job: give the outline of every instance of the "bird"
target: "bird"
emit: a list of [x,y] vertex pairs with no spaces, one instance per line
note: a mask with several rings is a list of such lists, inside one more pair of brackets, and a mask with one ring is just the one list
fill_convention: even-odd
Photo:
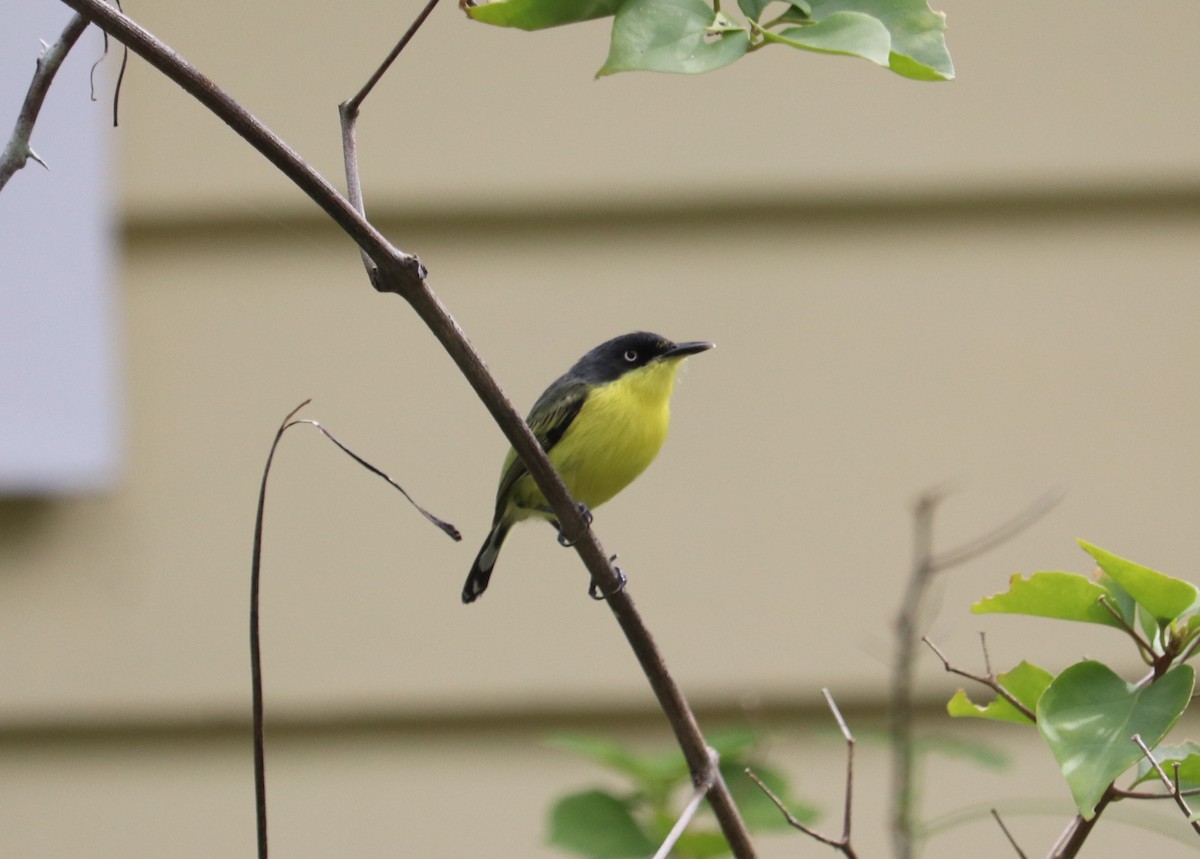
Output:
[[[590,522],[590,511],[617,495],[647,468],[660,451],[669,429],[669,403],[680,365],[686,357],[711,349],[715,344],[705,341],[674,342],[658,334],[641,331],[615,337],[590,350],[547,388],[537,400],[525,421]],[[560,527],[543,494],[511,447],[502,465],[491,528],[463,586],[463,604],[475,602],[487,588],[500,549],[513,524],[536,516]]]

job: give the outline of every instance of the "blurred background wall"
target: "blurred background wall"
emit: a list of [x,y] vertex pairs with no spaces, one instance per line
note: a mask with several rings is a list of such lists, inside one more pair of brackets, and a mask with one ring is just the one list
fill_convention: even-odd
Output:
[[[1186,0],[1157,4],[1152,14],[1109,2],[944,3],[958,81],[918,85],[862,62],[771,49],[707,77],[592,76],[607,51],[605,23],[533,35],[474,26],[445,3],[367,104],[359,133],[368,211],[398,246],[421,255],[439,292],[521,410],[588,347],[638,327],[719,345],[688,363],[675,396],[673,433],[656,465],[595,519],[703,726],[755,725],[772,731],[767,755],[838,830],[843,751],[818,691],[828,685],[859,732],[857,839],[864,855],[883,855],[889,780],[882,741],[893,620],[910,563],[913,498],[933,484],[954,487],[937,520],[936,545],[948,549],[984,532],[1056,486],[1066,499],[1033,529],[941,579],[928,633],[960,665],[982,671],[979,630],[999,671],[1026,657],[1055,671],[1086,654],[1138,671],[1116,635],[967,611],[1018,571],[1090,569],[1076,536],[1172,574],[1193,578],[1200,491],[1200,290],[1200,125],[1192,48],[1200,7]],[[458,590],[488,524],[504,440],[447,359],[402,302],[369,289],[354,247],[253,151],[136,57],[122,89],[121,128],[102,134],[116,151],[118,358],[124,466],[110,489],[88,494],[20,494],[0,501],[0,856],[238,856],[254,850],[246,618],[253,511],[263,460],[278,421],[306,397],[314,417],[466,534],[456,545],[427,526],[397,495],[310,431],[289,433],[277,458],[268,504],[263,601],[272,842],[279,856],[558,856],[544,844],[544,813],[555,796],[608,778],[545,743],[555,732],[586,729],[652,748],[670,741],[664,722],[608,611],[585,597],[586,573],[544,526],[514,531],[484,600],[463,608]],[[371,1],[304,7],[218,2],[126,7],[341,185],[336,104],[353,93],[415,15],[419,4]],[[1042,853],[1070,816],[1069,794],[1034,735],[1001,726],[950,726],[942,705],[957,684],[923,654],[920,723],[927,735],[980,737],[1012,755],[1004,772],[952,757],[930,758],[922,775],[925,818],[971,820],[930,840],[926,856],[1011,855],[985,810],[998,806],[1025,849]],[[1167,856],[1186,829],[1167,807],[1106,814],[1106,850],[1144,848],[1147,826]],[[82,87],[102,39],[89,31],[51,96]],[[785,834],[760,840],[766,857],[826,855],[828,848]],[[52,163],[57,141],[43,134],[34,145]],[[28,187],[44,180],[34,168],[13,179]],[[107,112],[111,77],[93,110]]]

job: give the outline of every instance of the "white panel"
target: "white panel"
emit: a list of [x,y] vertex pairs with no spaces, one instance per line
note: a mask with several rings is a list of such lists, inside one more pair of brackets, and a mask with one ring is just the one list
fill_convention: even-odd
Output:
[[[0,195],[0,495],[35,494],[99,490],[113,485],[121,459],[115,360],[115,314],[112,279],[113,247],[108,145],[110,137],[112,75],[98,74],[98,101],[91,102],[88,71],[103,49],[98,31],[85,31],[55,80],[33,133],[32,148],[48,163],[49,171],[32,162],[13,177]],[[55,4],[9,4],[0,23],[0,132],[6,140],[30,82],[42,40],[55,42],[69,17],[69,10]],[[113,67],[118,57],[114,52],[104,63]]]

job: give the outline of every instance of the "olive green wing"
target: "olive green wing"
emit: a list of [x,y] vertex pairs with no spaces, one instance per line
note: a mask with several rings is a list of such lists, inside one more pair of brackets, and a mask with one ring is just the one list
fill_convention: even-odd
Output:
[[[581,380],[564,377],[556,381],[541,395],[525,420],[544,451],[548,454],[562,437],[581,410],[591,386]],[[498,521],[503,513],[514,485],[528,471],[511,448],[505,460],[496,498],[495,517]]]

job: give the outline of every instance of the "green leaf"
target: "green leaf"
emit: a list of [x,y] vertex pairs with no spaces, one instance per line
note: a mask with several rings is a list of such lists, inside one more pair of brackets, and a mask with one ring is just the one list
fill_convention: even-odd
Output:
[[644,833],[633,816],[626,801],[602,790],[591,790],[569,795],[556,802],[551,811],[549,825],[549,842],[556,847],[592,859],[626,859],[651,855],[659,846]]
[[710,857],[723,856],[731,853],[731,849],[727,841],[719,831],[707,830],[692,831],[688,830],[681,835],[670,855],[674,857],[688,857],[688,859],[710,859]]
[[1108,625],[1121,628],[1120,624],[1099,602],[1100,597],[1110,597],[1109,591],[1082,575],[1064,572],[1039,572],[1026,579],[1015,573],[1011,578],[1008,592],[981,599],[970,608],[973,613],[1004,613],[1021,614]]
[[918,80],[949,80],[955,76],[953,64],[945,43],[945,15],[931,10],[926,0],[810,0],[812,18],[818,21],[840,12],[852,12],[866,14],[878,19],[889,32],[891,43],[889,67],[895,73]]
[[[1036,712],[1039,700],[1053,679],[1053,675],[1044,669],[1030,663],[1023,661],[1008,673],[1001,673],[997,679],[1000,685],[1031,711]],[[947,710],[951,717],[981,718],[1025,724],[1033,723],[1028,717],[1004,698],[997,695],[995,699],[985,706],[974,704],[963,689],[959,689],[948,703]]]
[[950,758],[964,759],[986,768],[994,770],[1006,769],[1011,763],[1010,756],[996,747],[975,739],[965,739],[942,734],[918,737],[913,746],[917,753],[923,755],[935,753]]
[[603,737],[589,735],[565,734],[557,736],[550,741],[552,746],[572,753],[629,776],[644,786],[668,784],[688,778],[689,774],[685,759],[677,748],[666,752],[640,753]]
[[1171,577],[1115,555],[1080,539],[1078,544],[1094,558],[1098,566],[1121,585],[1133,598],[1159,621],[1167,623],[1197,609],[1200,604],[1200,592],[1195,585],[1184,580]]
[[[738,0],[739,7],[745,16],[753,21],[760,21],[763,11],[777,0]],[[811,7],[806,0],[785,0],[790,8],[784,14],[789,17],[800,18],[811,18]]]
[[1141,757],[1141,751],[1131,739],[1137,733],[1150,748],[1156,746],[1175,723],[1188,704],[1194,685],[1194,672],[1188,664],[1176,667],[1148,686],[1127,683],[1100,662],[1084,661],[1071,666],[1054,679],[1041,697],[1037,707],[1038,729],[1054,755],[1067,782],[1080,813],[1086,820],[1094,816],[1096,804],[1110,784]]
[[536,30],[612,16],[625,0],[496,0],[485,4],[467,8],[467,14],[474,20],[493,25],[511,27],[527,30]]
[[749,33],[744,29],[734,26],[722,15],[714,16],[713,9],[703,0],[625,0],[615,15],[608,59],[598,73],[598,77],[624,71],[651,71],[694,74],[710,71],[732,63],[745,54],[749,46]]
[[777,34],[770,31],[763,31],[765,41],[787,44],[794,47],[817,52],[855,56],[866,59],[884,67],[889,67],[892,41],[887,28],[876,17],[854,12],[839,12],[805,26],[789,28]]
[[[1170,779],[1174,780],[1175,768],[1173,762],[1179,762],[1179,785],[1181,790],[1188,790],[1200,788],[1200,744],[1189,741],[1183,744],[1174,746],[1159,746],[1152,749],[1152,753]],[[1144,754],[1138,764],[1137,775],[1134,785],[1149,781],[1161,786],[1161,781]]]
[[1100,570],[1100,575],[1093,578],[1095,582],[1107,590],[1109,594],[1108,601],[1130,628],[1134,628],[1138,621],[1137,603],[1131,595],[1112,577]]
[[763,742],[763,732],[749,728],[730,728],[713,731],[707,735],[707,744],[715,750],[723,760],[730,760],[743,758]]
[[[787,820],[771,800],[745,773],[745,765],[740,763],[727,766],[723,760],[720,767],[728,788],[750,831],[780,830],[790,827]],[[755,774],[780,798],[795,817],[806,824],[816,821],[817,813],[813,807],[797,800],[792,794],[790,785],[784,776],[773,768],[756,764],[752,768]]]

